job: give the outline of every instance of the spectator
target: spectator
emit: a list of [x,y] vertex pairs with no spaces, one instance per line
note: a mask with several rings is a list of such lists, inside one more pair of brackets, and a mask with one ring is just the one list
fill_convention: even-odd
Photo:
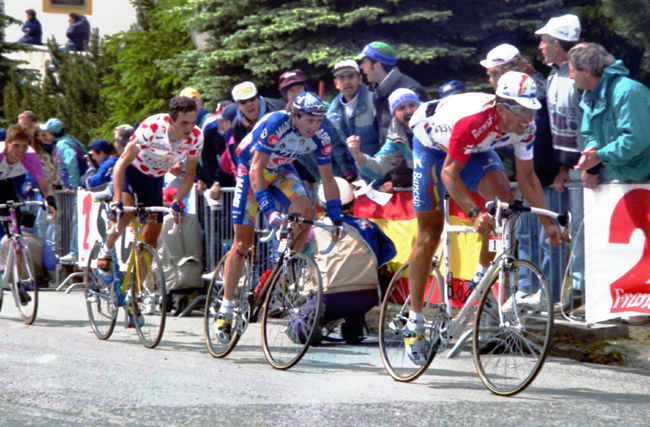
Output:
[[108,141],[101,139],[93,142],[90,146],[90,154],[88,158],[89,170],[86,174],[85,184],[88,190],[93,191],[100,191],[107,187],[112,180],[112,171],[119,157],[113,155],[115,151],[113,147]]
[[220,198],[220,191],[222,187],[234,187],[235,181],[232,164],[227,148],[227,142],[231,135],[230,126],[236,115],[238,110],[236,105],[230,103],[226,106],[222,106],[220,102],[216,115],[216,120],[206,124],[204,128],[204,145],[201,153],[200,164],[197,170],[196,175],[198,179],[197,184],[197,189],[201,193],[209,189],[208,196],[216,201]]
[[218,128],[220,133],[224,138],[225,141],[229,140],[232,135],[232,125],[237,115],[238,108],[235,104],[229,103],[221,109],[223,110],[218,111],[216,115],[216,120],[218,124]]
[[51,144],[55,141],[58,154],[57,159],[62,185],[65,190],[74,190],[79,186],[80,178],[87,168],[85,158],[88,153],[87,149],[75,138],[65,132],[64,124],[59,119],[51,118],[46,123],[39,126],[39,129],[45,131],[42,135],[44,144]]
[[121,156],[125,149],[125,148],[134,132],[134,128],[127,124],[122,125],[118,126],[114,129],[114,136],[113,143],[118,157]]
[[26,127],[30,132],[34,132],[37,122],[37,117],[34,112],[30,111],[23,111],[18,117],[18,123]]
[[[546,25],[535,33],[541,37],[539,48],[544,57],[544,61],[552,67],[547,83],[547,94],[546,103],[548,107],[551,134],[553,142],[553,160],[558,166],[558,170],[553,180],[553,188],[545,190],[554,199],[560,199],[560,205],[551,205],[550,209],[558,211],[571,210],[573,220],[571,233],[574,241],[571,263],[571,273],[572,283],[570,299],[578,303],[582,302],[581,296],[584,285],[584,237],[580,232],[583,221],[583,193],[581,189],[565,192],[565,182],[580,182],[581,172],[573,169],[579,159],[579,154],[584,148],[584,139],[580,132],[583,114],[580,103],[582,93],[569,76],[568,52],[578,41],[581,29],[578,17],[572,14],[550,19]],[[558,299],[560,295],[554,295],[554,300]],[[540,180],[545,179],[538,173]],[[561,193],[559,198],[556,191]]]
[[[362,175],[372,179],[378,179],[391,172],[405,159],[410,169],[410,176],[412,180],[413,150],[413,133],[409,126],[409,121],[420,104],[418,97],[414,92],[408,89],[398,89],[389,96],[391,113],[393,117],[386,141],[381,150],[372,157],[360,151],[360,139],[352,137],[347,140],[350,150]],[[403,182],[402,177],[392,178],[392,182]]]
[[58,153],[56,146],[53,139],[46,138],[45,133],[48,132],[41,128],[41,124],[37,123],[32,134],[32,147],[39,157],[44,172],[45,178],[54,189],[62,189],[59,171],[57,163]]
[[37,45],[42,45],[42,27],[40,21],[36,17],[36,11],[33,9],[28,9],[25,11],[26,15],[26,21],[21,28],[22,33],[23,32],[24,36],[19,39],[18,42],[26,44]]
[[287,71],[282,74],[279,79],[279,89],[284,100],[290,103],[301,93],[309,90],[304,74],[299,68],[295,70]]
[[[316,247],[314,258],[321,272],[323,287],[323,314],[322,325],[341,319],[345,319],[340,328],[343,339],[349,344],[356,344],[364,339],[365,314],[380,301],[378,289],[381,283],[389,284],[391,275],[387,270],[387,263],[395,257],[396,249],[391,239],[383,233],[377,224],[362,218],[358,218],[351,215],[354,202],[354,192],[351,184],[341,178],[336,178],[344,213],[342,219],[346,232],[346,237],[339,242],[338,249],[323,255],[318,252],[327,247],[331,241],[331,235],[328,231],[318,228],[313,228]],[[326,211],[327,207],[322,185],[318,192],[319,205]],[[291,325],[296,329],[304,318],[300,315]]]
[[362,53],[354,59],[360,61],[360,66],[370,84],[370,88],[374,93],[374,103],[376,111],[376,118],[380,144],[385,141],[392,118],[390,111],[388,97],[396,90],[402,88],[410,89],[417,94],[420,101],[429,101],[430,97],[421,85],[412,78],[402,74],[396,65],[398,56],[391,46],[382,42],[374,42],[365,46]]
[[260,96],[255,85],[251,82],[244,82],[235,86],[232,91],[232,95],[234,100],[237,104],[239,111],[232,125],[232,136],[234,145],[230,154],[232,159],[237,159],[234,151],[239,145],[244,138],[253,128],[257,121],[269,113],[275,111],[284,110],[285,104],[279,100],[268,99]]
[[384,141],[380,142],[375,113],[373,95],[363,80],[358,64],[353,60],[345,60],[336,63],[332,71],[335,85],[340,92],[331,103],[327,115],[340,138],[348,143],[350,139],[358,139],[360,152],[371,156],[376,154]]
[[185,97],[194,99],[197,105],[198,113],[196,126],[203,130],[203,127],[208,116],[205,109],[204,110],[202,99],[201,101],[201,96],[197,90],[191,87],[187,87],[180,92],[179,97]]
[[74,12],[69,14],[69,26],[66,32],[66,34],[68,41],[66,45],[67,50],[72,51],[84,51],[87,45],[89,45],[91,29],[89,22],[86,17]]
[[[585,138],[585,148],[575,169],[586,171],[602,163],[613,180],[638,182],[650,179],[650,145],[646,142],[650,131],[650,90],[646,86],[627,77],[629,72],[621,60],[617,60],[600,45],[593,43],[582,43],[573,47],[569,52],[570,77],[575,81],[576,87],[585,91],[582,97],[581,106],[584,112],[582,124],[582,133]],[[596,189],[597,182],[584,171],[582,177],[586,188]]]

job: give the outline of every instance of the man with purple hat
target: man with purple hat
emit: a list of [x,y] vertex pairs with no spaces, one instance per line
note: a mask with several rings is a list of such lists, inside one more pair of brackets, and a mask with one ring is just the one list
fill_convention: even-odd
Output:
[[388,99],[391,93],[400,88],[410,89],[417,94],[421,102],[429,101],[431,98],[420,84],[410,77],[402,74],[397,66],[397,55],[393,48],[384,42],[372,42],[364,47],[363,52],[355,58],[364,74],[371,85],[370,89],[374,94],[374,100],[380,143],[385,141],[392,118]]
[[[413,198],[418,226],[418,236],[410,261],[411,265],[409,280],[411,298],[409,320],[405,329],[405,349],[408,357],[417,365],[425,365],[428,346],[432,344],[424,334],[422,305],[432,257],[444,225],[443,203],[446,191],[474,223],[474,229],[486,237],[496,225],[492,217],[474,202],[469,190],[477,192],[487,200],[499,199],[510,204],[514,199],[504,168],[494,149],[511,144],[515,147],[517,179],[521,192],[531,206],[546,208],[543,192],[533,168],[533,156],[532,141],[535,133],[534,112],[542,106],[536,98],[536,85],[530,76],[511,70],[499,79],[495,95],[476,93],[462,94],[421,105],[411,119],[410,126],[415,135],[413,153],[414,157]],[[539,217],[553,246],[558,246],[565,238],[556,224],[549,217]],[[490,259],[489,252],[482,251],[473,281],[478,282],[489,266]]]

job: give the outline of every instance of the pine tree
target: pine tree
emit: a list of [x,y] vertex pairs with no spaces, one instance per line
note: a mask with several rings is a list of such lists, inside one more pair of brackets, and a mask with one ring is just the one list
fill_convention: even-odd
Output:
[[0,12],[0,118],[4,117],[3,126],[7,126],[16,121],[16,116],[8,115],[5,110],[5,88],[19,62],[11,60],[3,55],[14,52],[29,50],[29,46],[18,43],[9,43],[4,40],[4,31],[9,25],[16,24],[21,24],[21,21],[15,19]]
[[535,52],[537,43],[534,33],[562,3],[558,0],[525,1],[521,0],[472,2],[416,0],[277,0],[273,1],[249,0],[234,2],[227,0],[191,0],[184,9],[199,12],[188,23],[188,27],[211,35],[207,49],[199,51],[186,51],[163,63],[168,71],[176,71],[210,99],[227,98],[233,85],[250,78],[260,87],[262,94],[277,96],[277,78],[282,71],[301,67],[310,79],[331,81],[330,69],[336,61],[356,56],[366,44],[376,40],[382,40],[392,45],[398,53],[398,65],[403,72],[417,79],[426,86],[436,86],[452,79],[461,79],[483,85],[486,80],[478,63],[489,49],[505,41],[521,46],[523,52]]

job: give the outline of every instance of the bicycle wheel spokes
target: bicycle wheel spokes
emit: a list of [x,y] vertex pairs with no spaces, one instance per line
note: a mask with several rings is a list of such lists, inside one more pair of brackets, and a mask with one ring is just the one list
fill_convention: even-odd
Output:
[[266,297],[263,314],[262,325],[262,339],[264,352],[267,359],[274,368],[281,369],[288,369],[298,363],[307,351],[309,346],[314,339],[320,341],[321,319],[323,313],[322,302],[322,285],[320,271],[312,258],[301,254],[297,254],[289,261],[285,261],[283,266],[272,279]]
[[31,252],[23,240],[19,239],[20,244],[16,244],[16,251],[14,259],[13,272],[12,278],[14,285],[16,303],[21,317],[26,324],[31,324],[35,321],[38,307],[38,284],[36,281],[35,268]]
[[102,279],[101,272],[97,268],[97,258],[101,248],[101,244],[97,244],[92,250],[89,258],[85,276],[85,290],[84,295],[86,302],[87,310],[92,329],[95,334],[99,339],[104,340],[108,339],[111,335],[114,329],[118,312],[118,308],[115,304],[115,300],[112,282],[108,283]]
[[[379,332],[380,353],[385,367],[389,374],[396,380],[406,382],[416,379],[426,370],[431,363],[435,355],[433,343],[431,346],[424,366],[417,365],[409,359],[406,353],[404,341],[404,330],[409,316],[410,302],[410,293],[408,280],[409,272],[409,264],[405,263],[394,275],[385,294],[381,310]],[[434,279],[425,293],[423,312],[426,322],[427,337],[431,341],[435,341],[432,322],[436,316],[439,308],[430,302],[433,294],[433,287],[437,280],[434,274]]]
[[250,262],[248,258],[245,258],[244,264],[235,294],[235,302],[236,306],[233,313],[232,331],[229,343],[221,343],[217,337],[217,331],[216,318],[224,298],[225,284],[225,279],[224,274],[227,255],[225,255],[218,264],[214,272],[208,289],[207,300],[204,315],[204,335],[208,349],[213,356],[220,358],[227,356],[235,347],[239,339],[246,329],[250,318],[250,307],[248,301],[248,296],[250,288]]
[[137,251],[136,259],[130,273],[130,289],[131,294],[129,323],[136,328],[139,338],[144,346],[150,348],[156,347],[160,341],[164,331],[166,315],[166,288],[162,264],[155,250],[148,244],[140,243],[133,249]]
[[[527,261],[517,260],[506,265],[502,263],[502,269],[497,270],[487,291],[482,296],[477,312],[473,339],[474,359],[477,370],[482,381],[494,394],[506,396],[513,395],[525,389],[535,378],[541,369],[550,347],[553,319],[553,307],[551,291],[546,280],[535,266]],[[518,289],[531,289],[532,296],[517,302],[507,304],[500,310],[497,305],[503,305]],[[501,304],[496,302],[501,291]]]

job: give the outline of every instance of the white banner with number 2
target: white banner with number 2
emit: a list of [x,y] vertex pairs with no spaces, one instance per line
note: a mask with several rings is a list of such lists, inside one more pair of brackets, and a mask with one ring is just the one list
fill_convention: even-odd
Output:
[[585,246],[586,322],[593,323],[630,315],[650,315],[650,236],[650,184],[607,184],[598,187],[598,191],[584,190]]

